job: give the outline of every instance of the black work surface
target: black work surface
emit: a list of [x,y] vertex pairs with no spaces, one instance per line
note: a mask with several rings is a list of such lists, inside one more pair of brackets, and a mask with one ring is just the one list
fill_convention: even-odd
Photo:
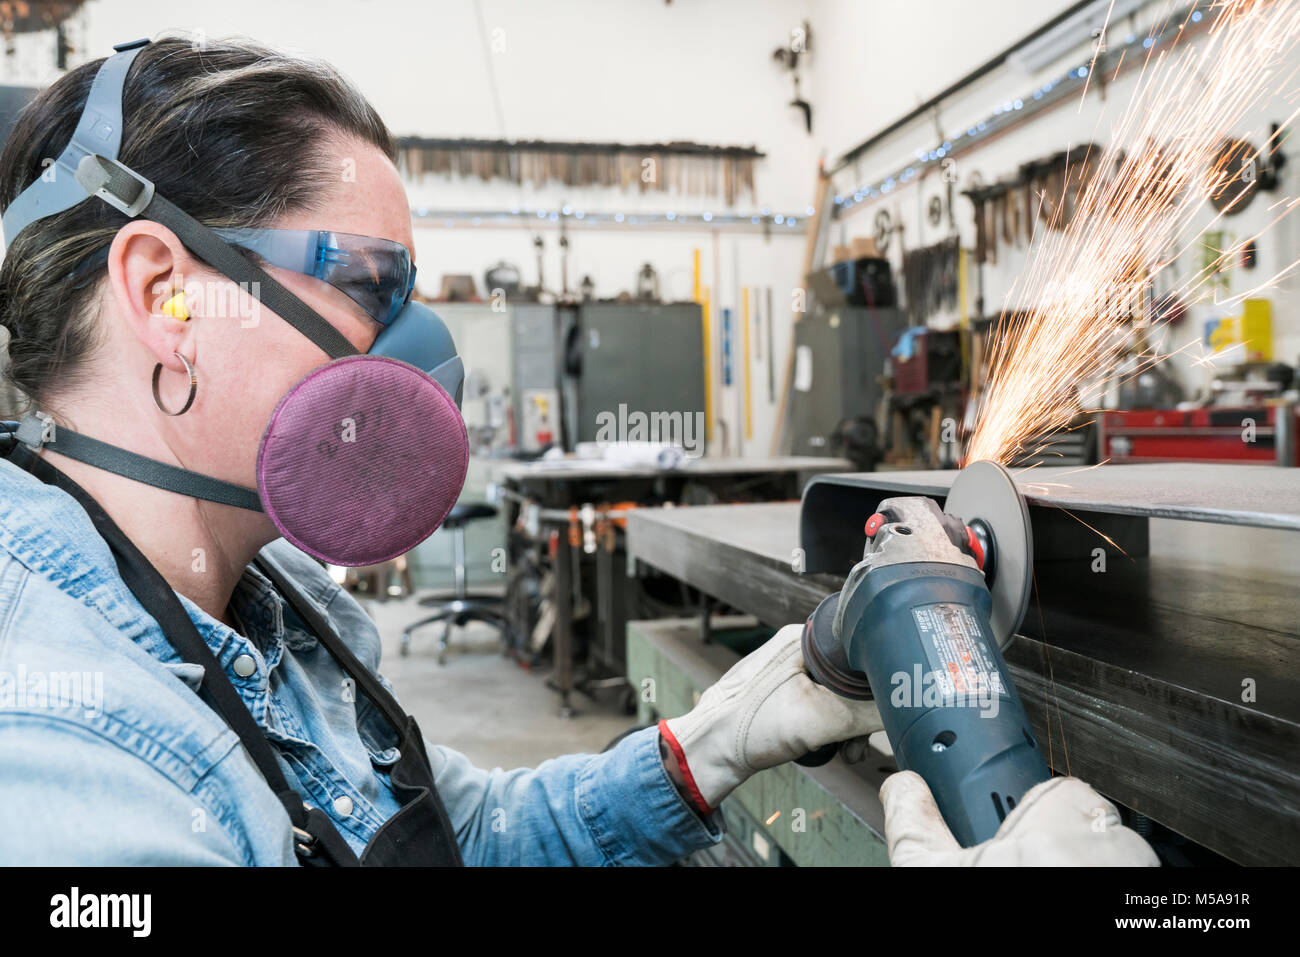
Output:
[[[1105,575],[1071,563],[1042,562],[1036,567],[1037,601],[1032,600],[1020,634],[1228,701],[1241,701],[1245,679],[1254,679],[1260,708],[1294,722],[1300,722],[1300,605],[1294,574],[1288,583],[1277,571],[1202,568],[1176,553],[1133,559],[1113,557]],[[1153,529],[1153,550],[1159,547],[1162,529]]]
[[[1107,465],[1088,467],[1049,466],[1009,470],[1030,507],[1055,507],[1115,514],[1300,530],[1300,468],[1175,462],[1169,463]],[[832,484],[855,485],[905,494],[945,496],[958,474],[957,470],[842,473],[822,480]]]

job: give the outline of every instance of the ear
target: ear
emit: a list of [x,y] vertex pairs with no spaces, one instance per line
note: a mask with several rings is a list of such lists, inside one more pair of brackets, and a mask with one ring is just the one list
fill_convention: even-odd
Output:
[[163,307],[175,294],[184,290],[186,267],[198,264],[172,231],[158,223],[146,220],[133,220],[118,231],[111,245],[107,265],[111,288],[117,307],[117,314],[156,361],[174,371],[183,371],[184,367],[174,354],[180,352],[193,359],[193,335],[191,331],[196,306],[201,307],[200,296],[187,297],[184,301],[190,316],[188,320],[165,314]]

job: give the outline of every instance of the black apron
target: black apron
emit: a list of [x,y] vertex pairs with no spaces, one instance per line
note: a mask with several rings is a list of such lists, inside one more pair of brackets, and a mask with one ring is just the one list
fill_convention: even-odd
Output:
[[162,630],[168,643],[184,661],[202,666],[204,674],[197,693],[235,733],[288,814],[293,827],[295,850],[301,864],[312,866],[459,866],[463,864],[450,820],[438,794],[422,736],[416,722],[352,653],[319,611],[288,576],[266,556],[259,556],[255,563],[291,605],[308,628],[367,697],[380,709],[397,734],[400,759],[389,769],[389,781],[401,808],[382,825],[358,857],[323,810],[307,806],[286,780],[269,743],[170,586],[86,491],[11,436],[14,445],[5,456],[44,482],[66,491],[81,505],[112,552],[124,583]]

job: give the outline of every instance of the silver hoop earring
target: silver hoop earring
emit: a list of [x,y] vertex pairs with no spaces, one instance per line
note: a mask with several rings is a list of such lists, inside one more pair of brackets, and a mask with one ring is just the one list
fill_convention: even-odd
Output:
[[174,352],[173,354],[183,363],[189,376],[190,384],[188,396],[183,406],[178,411],[170,411],[164,405],[159,392],[160,377],[164,366],[159,362],[155,367],[152,379],[152,390],[154,402],[159,410],[169,416],[178,416],[183,414],[191,408],[197,393],[197,375],[193,364],[181,354]]

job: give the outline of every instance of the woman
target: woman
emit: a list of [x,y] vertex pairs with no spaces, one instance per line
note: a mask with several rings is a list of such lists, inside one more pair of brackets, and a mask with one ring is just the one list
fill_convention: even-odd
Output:
[[[874,706],[847,702],[814,685],[803,671],[796,628],[785,630],[711,689],[689,715],[630,736],[605,755],[559,757],[533,770],[481,771],[456,752],[428,745],[377,679],[379,640],[373,624],[308,555],[362,563],[410,547],[439,523],[464,477],[463,427],[436,375],[451,363],[429,319],[413,311],[412,227],[389,132],[368,102],[331,68],[241,41],[199,45],[168,37],[77,68],[41,93],[20,117],[0,160],[7,249],[0,271],[0,312],[10,336],[8,376],[32,401],[10,456],[0,463],[0,804],[22,810],[20,827],[0,827],[0,860],[9,863],[158,864],[665,863],[720,839],[717,803],[749,775],[831,742],[861,737],[881,727]],[[437,428],[393,428],[403,409],[335,416],[334,401],[381,401],[402,387]],[[291,251],[314,236],[316,258],[296,263]]]

